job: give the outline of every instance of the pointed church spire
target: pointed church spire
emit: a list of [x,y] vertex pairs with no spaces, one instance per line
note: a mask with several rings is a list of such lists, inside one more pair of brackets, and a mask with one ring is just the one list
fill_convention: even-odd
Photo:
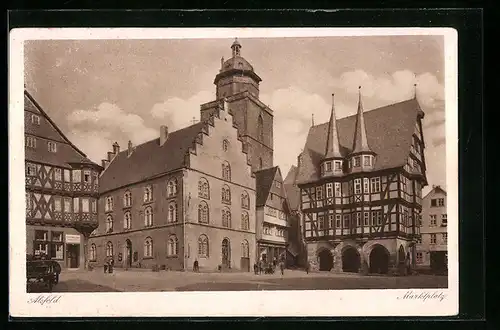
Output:
[[352,153],[370,152],[373,153],[368,144],[367,137],[366,129],[364,119],[364,112],[361,97],[361,86],[359,86],[358,91],[359,96],[358,101],[358,107],[356,119],[356,123],[354,136]]
[[326,146],[325,158],[341,158],[342,156],[340,152],[340,147],[338,135],[338,131],[335,112],[334,101],[334,94],[332,94],[332,103],[331,114],[328,127],[327,145]]

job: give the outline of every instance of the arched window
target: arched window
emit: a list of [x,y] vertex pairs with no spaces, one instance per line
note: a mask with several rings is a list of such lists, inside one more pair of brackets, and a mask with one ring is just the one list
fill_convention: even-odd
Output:
[[97,255],[96,246],[93,242],[93,244],[91,244],[89,260],[91,261],[95,261],[97,259]]
[[145,210],[144,215],[144,222],[146,227],[149,227],[153,225],[153,212],[151,207],[147,207]]
[[106,256],[108,257],[112,257],[113,255],[113,245],[111,241],[108,241],[106,245]]
[[144,190],[144,202],[148,202],[152,201],[153,197],[152,192],[152,188],[151,186],[147,186]]
[[105,208],[105,212],[113,211],[113,197],[107,197],[106,199]]
[[231,169],[230,164],[226,161],[225,160],[222,164],[222,178],[225,180],[230,181],[231,179]]
[[178,180],[174,179],[170,181],[169,181],[167,186],[167,190],[168,196],[169,197],[175,196],[177,193],[177,181]]
[[199,257],[208,258],[209,256],[209,241],[207,236],[205,235],[201,235],[198,240],[198,255]]
[[226,139],[224,139],[223,142],[223,151],[227,152],[229,148],[229,141]]
[[241,195],[241,207],[245,209],[249,209],[250,207],[249,195],[248,194],[246,191],[242,191],[244,192]]
[[249,214],[245,211],[242,212],[241,221],[241,229],[244,230],[249,230]]
[[124,195],[123,202],[124,207],[130,207],[132,203],[132,198],[131,193],[130,191],[126,191]]
[[231,202],[231,195],[230,188],[226,185],[225,184],[222,188],[221,194],[222,202],[228,204],[232,203]]
[[153,255],[153,241],[151,237],[147,237],[145,240],[144,245],[144,257],[152,257]]
[[209,222],[209,208],[206,202],[202,201],[201,201],[198,208],[198,219],[199,223],[203,223],[208,224]]
[[124,215],[124,229],[131,229],[131,213],[127,211]]
[[106,232],[109,233],[113,231],[113,219],[111,215],[108,215],[106,219]]
[[170,256],[177,256],[178,254],[178,240],[176,236],[175,235],[171,235],[169,238],[168,242],[167,251],[167,255]]
[[259,115],[258,120],[257,127],[258,137],[261,142],[264,138],[263,124],[263,120],[262,115]]
[[177,204],[174,202],[173,202],[169,204],[168,213],[168,222],[172,223],[177,222]]
[[222,211],[222,226],[228,228],[232,227],[231,226],[231,213],[229,209],[227,208],[223,208]]
[[245,258],[249,258],[249,244],[247,240],[243,240],[242,244],[241,242],[242,252],[242,257]]
[[210,195],[209,186],[208,180],[204,178],[200,178],[199,183],[199,197],[202,198],[206,199],[210,199]]

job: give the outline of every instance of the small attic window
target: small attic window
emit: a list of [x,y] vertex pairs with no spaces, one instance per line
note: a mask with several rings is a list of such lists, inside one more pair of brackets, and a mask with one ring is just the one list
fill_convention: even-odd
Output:
[[340,160],[336,160],[338,161],[334,161],[335,167],[335,171],[341,171],[342,169],[342,161]]
[[332,163],[330,162],[326,162],[325,165],[325,171],[327,172],[331,172],[332,170]]
[[223,151],[227,152],[229,147],[229,141],[226,139],[224,139],[223,142]]
[[372,166],[372,157],[370,155],[366,155],[364,156],[363,157],[363,162],[364,166]]
[[32,114],[31,117],[31,122],[36,125],[40,125],[40,117],[37,115],[36,114]]
[[353,167],[359,167],[361,165],[360,162],[361,161],[360,156],[356,156],[355,158],[354,156],[354,162]]

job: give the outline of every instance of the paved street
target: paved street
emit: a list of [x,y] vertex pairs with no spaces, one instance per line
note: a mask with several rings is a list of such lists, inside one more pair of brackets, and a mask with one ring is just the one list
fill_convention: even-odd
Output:
[[256,275],[252,273],[211,273],[132,271],[117,270],[112,274],[105,274],[100,271],[87,272],[83,271],[63,271],[60,277],[60,283],[54,287],[53,292],[111,292],[116,291],[139,292],[166,291],[228,291],[251,290],[292,290],[363,289],[392,289],[415,288],[447,288],[447,277],[441,276],[424,275],[401,277],[371,276],[364,276],[353,274],[314,273],[308,274],[302,271],[286,271],[284,277],[278,274],[268,275]]

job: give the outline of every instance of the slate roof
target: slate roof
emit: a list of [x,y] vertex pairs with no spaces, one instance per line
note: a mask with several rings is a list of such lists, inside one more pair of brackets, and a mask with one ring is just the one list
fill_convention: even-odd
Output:
[[288,204],[292,211],[298,210],[300,201],[300,190],[296,184],[296,176],[298,172],[298,168],[294,165],[292,165],[284,181],[284,186],[288,201]]
[[193,144],[198,134],[202,132],[205,122],[200,122],[176,131],[170,132],[166,141],[161,147],[158,138],[141,144],[134,147],[132,153],[129,158],[127,148],[119,153],[110,163],[103,173],[100,179],[100,192],[103,193],[127,185],[143,181],[155,176],[185,167],[185,156],[189,149]]
[[[37,138],[37,144],[35,149],[31,148],[25,148],[25,160],[30,161],[47,164],[60,167],[71,168],[71,163],[85,164],[89,164],[95,167],[101,167],[87,158],[87,156],[74,145],[69,140],[31,95],[28,91],[24,90],[24,99],[25,123],[24,128],[25,134],[47,139],[52,140],[57,142],[57,153],[49,152],[46,142]],[[31,114],[36,114],[40,116],[40,125],[31,124]]]
[[[373,170],[379,170],[404,166],[407,161],[412,141],[412,136],[418,115],[423,113],[416,99],[405,101],[382,107],[364,113],[364,119],[369,147],[376,153],[376,159]],[[310,128],[304,149],[300,157],[301,161],[297,177],[297,184],[310,182],[319,179],[319,165],[324,156],[327,138],[328,122]],[[337,120],[339,139],[342,154],[345,158],[350,152],[352,147],[357,115],[353,115]]]
[[255,172],[256,182],[256,206],[259,207],[265,205],[274,179],[279,166],[275,166],[267,169],[265,169]]

